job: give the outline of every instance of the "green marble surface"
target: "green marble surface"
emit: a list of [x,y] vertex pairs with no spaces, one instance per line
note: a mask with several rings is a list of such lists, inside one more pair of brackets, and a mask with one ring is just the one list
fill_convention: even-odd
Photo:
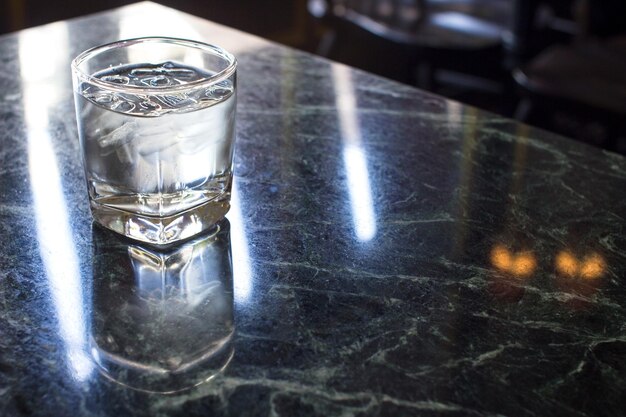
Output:
[[[620,416],[626,409],[626,234],[626,159],[432,95],[287,48],[150,3],[141,3],[105,13],[0,36],[0,415],[21,416]],[[148,35],[179,36],[221,45],[237,55],[239,92],[233,207],[218,231],[164,251],[125,240],[92,225],[78,147],[69,63],[82,50],[112,40]]]

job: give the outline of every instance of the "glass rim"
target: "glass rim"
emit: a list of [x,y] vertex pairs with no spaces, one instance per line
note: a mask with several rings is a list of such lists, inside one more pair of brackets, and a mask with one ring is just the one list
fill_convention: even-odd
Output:
[[[157,95],[166,93],[186,91],[211,85],[221,81],[229,77],[236,71],[237,61],[233,54],[218,46],[198,41],[179,38],[167,37],[158,37],[143,37],[120,40],[113,42],[93,47],[84,51],[71,61],[71,65],[72,71],[83,81],[87,81],[91,84],[98,86],[104,90],[122,93],[132,91]],[[178,44],[185,47],[189,47],[211,53],[220,57],[227,61],[229,65],[224,69],[206,78],[179,85],[158,88],[129,85],[122,85],[104,81],[82,71],[79,67],[83,62],[102,53],[113,49],[126,47],[142,43],[161,43]]]

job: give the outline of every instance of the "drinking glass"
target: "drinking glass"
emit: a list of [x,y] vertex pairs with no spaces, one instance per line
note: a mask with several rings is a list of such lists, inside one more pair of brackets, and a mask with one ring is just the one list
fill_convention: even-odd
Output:
[[214,226],[230,210],[236,103],[236,61],[233,55],[216,46],[189,40],[159,37],[150,37],[120,41],[90,49],[80,54],[72,63],[73,80],[79,137],[93,219],[103,226],[133,239],[159,245],[169,244],[195,235]]

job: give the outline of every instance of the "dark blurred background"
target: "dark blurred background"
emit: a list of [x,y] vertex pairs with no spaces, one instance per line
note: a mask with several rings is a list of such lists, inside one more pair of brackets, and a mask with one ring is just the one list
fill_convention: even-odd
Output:
[[[626,0],[203,0],[156,0],[161,4],[366,70],[559,133],[596,146],[626,154]],[[0,0],[0,34],[134,3],[129,0],[67,0],[55,1],[33,0]]]

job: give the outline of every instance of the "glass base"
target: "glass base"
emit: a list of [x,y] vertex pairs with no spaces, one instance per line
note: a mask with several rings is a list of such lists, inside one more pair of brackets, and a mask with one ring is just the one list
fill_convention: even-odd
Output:
[[168,245],[189,238],[214,227],[216,223],[223,219],[230,208],[229,195],[221,199],[216,199],[174,215],[166,217],[147,216],[110,207],[91,200],[91,209],[94,220],[104,227],[132,239],[157,245]]
[[150,393],[171,394],[186,391],[209,381],[225,371],[234,356],[234,348],[231,334],[220,346],[213,351],[206,352],[192,362],[183,364],[176,369],[160,369],[152,366],[111,355],[97,347],[92,339],[91,353],[102,375],[113,382],[134,390]]

